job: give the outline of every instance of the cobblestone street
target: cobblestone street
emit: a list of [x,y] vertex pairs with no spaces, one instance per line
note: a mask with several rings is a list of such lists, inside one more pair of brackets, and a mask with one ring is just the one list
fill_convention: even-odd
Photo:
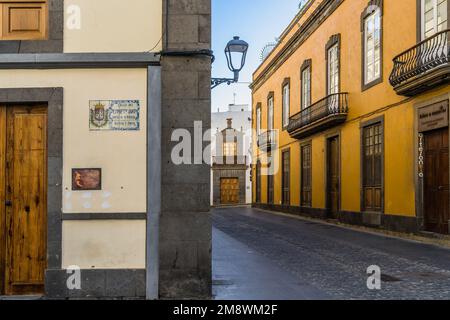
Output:
[[[250,208],[231,208],[227,209],[214,209],[213,214],[213,270],[214,282],[213,293],[217,299],[450,299],[450,250],[436,246],[347,229],[332,225],[276,215]],[[367,268],[372,265],[378,265],[382,271],[382,290],[368,290],[367,285]]]

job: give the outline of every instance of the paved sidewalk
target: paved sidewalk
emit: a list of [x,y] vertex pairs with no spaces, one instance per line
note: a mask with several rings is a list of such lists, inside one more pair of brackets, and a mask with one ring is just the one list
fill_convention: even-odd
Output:
[[224,300],[271,300],[326,299],[331,298],[323,292],[306,284],[303,284],[290,273],[285,271],[270,260],[262,255],[252,250],[241,242],[237,241],[218,230],[213,228],[213,241],[214,245],[213,252],[213,294],[215,299]]

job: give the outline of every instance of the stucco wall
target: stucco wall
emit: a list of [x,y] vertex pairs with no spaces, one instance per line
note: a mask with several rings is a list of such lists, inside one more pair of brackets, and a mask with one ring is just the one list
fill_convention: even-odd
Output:
[[[0,82],[3,88],[52,87],[64,87],[63,123],[63,133],[63,213],[146,213],[146,108],[147,74],[146,69],[135,69],[77,70],[68,70],[0,70]],[[74,264],[88,268],[145,268],[145,221],[122,221],[87,221],[83,222],[67,221],[63,222],[63,266]],[[141,105],[140,131],[107,131],[99,132],[89,131],[89,100],[115,100],[139,100]],[[71,190],[71,168],[102,168],[103,178],[101,191],[75,192]]]
[[[383,83],[365,91],[361,90],[361,14],[370,1],[366,1],[344,1],[309,37],[271,76],[267,81],[253,90],[253,116],[256,116],[256,104],[262,103],[262,123],[265,130],[267,122],[267,97],[270,91],[274,92],[275,113],[274,117],[275,129],[280,130],[279,149],[291,148],[291,205],[298,206],[300,202],[300,143],[312,141],[313,162],[312,167],[313,208],[324,209],[326,206],[326,135],[341,132],[341,211],[360,212],[360,124],[372,118],[385,115],[385,212],[392,215],[415,216],[414,169],[413,149],[414,145],[414,117],[413,102],[401,101],[406,98],[397,95],[389,82],[393,57],[416,43],[416,0],[394,1],[384,1],[383,20]],[[300,111],[300,68],[305,60],[312,59],[312,103],[326,97],[326,55],[325,47],[330,37],[336,34],[341,34],[341,92],[349,92],[349,112],[347,123],[304,139],[300,141],[290,138],[288,131],[281,131],[282,101],[281,86],[285,78],[289,77],[291,81],[290,104],[290,114],[293,115]],[[275,204],[281,204],[281,169],[275,177]],[[262,176],[262,202],[267,200],[267,177]],[[254,77],[259,76],[270,62],[270,58],[255,72]],[[261,155],[254,139],[254,155]]]
[[[162,0],[135,0],[131,1],[113,0],[65,0],[64,52],[70,53],[75,52],[138,52],[151,51],[156,52],[161,50],[162,20]],[[70,6],[79,6],[81,22],[80,28],[73,29],[70,24],[73,13]]]
[[[92,70],[48,70],[44,71],[36,70],[0,71],[0,82],[4,88],[25,87],[64,87],[64,165],[63,182],[65,191],[63,213],[93,213],[146,212],[146,70]],[[141,106],[141,130],[128,132],[114,131],[95,132],[89,130],[89,100],[115,100],[140,100]],[[103,168],[103,191],[81,192],[71,192],[71,168]]]
[[66,221],[63,225],[62,258],[62,265],[63,269],[73,265],[79,266],[82,269],[145,269],[145,237],[146,221],[124,221]]

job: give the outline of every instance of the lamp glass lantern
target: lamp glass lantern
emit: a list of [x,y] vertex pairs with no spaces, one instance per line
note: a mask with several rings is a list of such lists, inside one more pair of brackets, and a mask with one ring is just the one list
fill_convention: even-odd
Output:
[[239,77],[239,73],[243,68],[245,64],[247,52],[249,47],[248,43],[241,39],[236,35],[233,40],[229,41],[225,49],[225,54],[227,59],[228,67],[234,74],[234,79],[237,83]]

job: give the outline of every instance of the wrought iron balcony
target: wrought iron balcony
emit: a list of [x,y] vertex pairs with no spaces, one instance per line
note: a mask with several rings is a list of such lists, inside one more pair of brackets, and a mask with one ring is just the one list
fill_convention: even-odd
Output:
[[406,96],[412,96],[426,91],[432,88],[450,81],[450,71],[449,40],[450,30],[444,30],[425,40],[394,58],[394,65],[393,70],[390,76],[390,82],[398,94]]
[[330,95],[324,98],[298,113],[290,117],[290,121],[287,130],[292,138],[301,139],[316,133],[338,125],[346,121],[348,112],[348,93],[339,93]]
[[212,160],[213,167],[214,166],[228,166],[232,165],[239,166],[246,166],[247,164],[247,157],[245,156],[214,156]]
[[257,143],[259,148],[263,151],[268,152],[274,149],[275,149],[276,143],[276,131],[274,130],[268,130],[268,131],[261,133],[258,137],[258,139]]

